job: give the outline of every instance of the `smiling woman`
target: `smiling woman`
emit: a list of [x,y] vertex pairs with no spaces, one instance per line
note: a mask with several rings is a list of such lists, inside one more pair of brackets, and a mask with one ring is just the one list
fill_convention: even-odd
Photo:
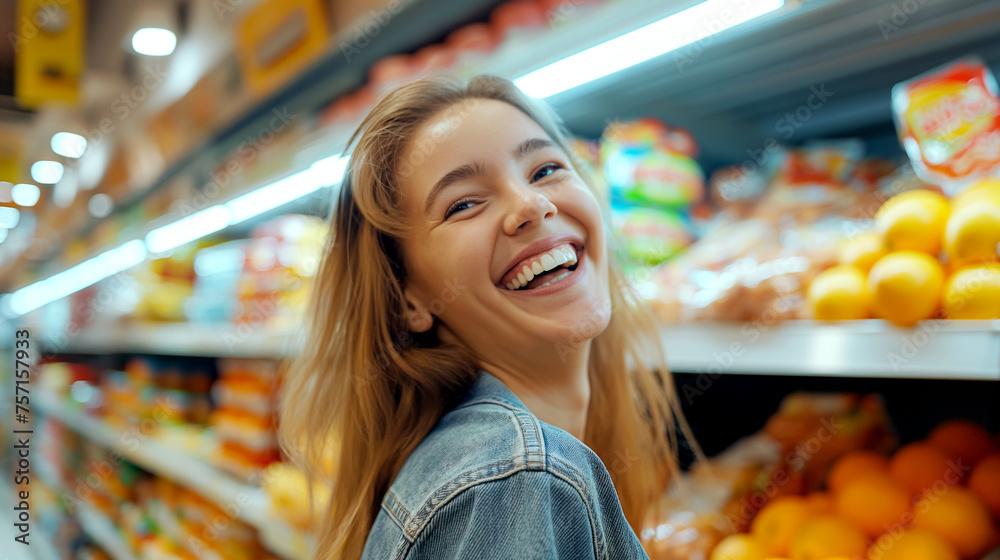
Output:
[[287,453],[315,477],[323,456],[331,452],[335,458],[333,500],[320,529],[317,558],[343,559],[646,558],[636,534],[654,501],[677,472],[675,425],[687,433],[653,322],[626,280],[610,246],[600,203],[591,180],[572,157],[561,124],[546,106],[526,97],[505,79],[481,76],[465,84],[444,78],[426,78],[397,88],[379,103],[350,140],[354,148],[311,299],[307,345],[286,376],[279,428]]

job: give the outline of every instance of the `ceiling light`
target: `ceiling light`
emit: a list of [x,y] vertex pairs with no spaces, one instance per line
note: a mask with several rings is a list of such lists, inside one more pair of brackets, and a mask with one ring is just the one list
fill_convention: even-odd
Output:
[[[734,0],[708,0],[692,7],[548,65],[514,80],[515,85],[527,94],[537,98],[545,98],[571,89],[646,61],[778,9],[784,4],[784,0],[760,0],[734,6]],[[715,22],[715,25],[705,25],[705,22]]]
[[16,227],[20,218],[20,213],[16,208],[8,207],[0,207],[0,227],[10,229]]
[[103,218],[110,214],[113,207],[113,201],[109,195],[102,193],[98,193],[93,195],[88,202],[88,209],[94,218]]
[[13,185],[9,182],[4,181],[0,181],[0,203],[12,202],[12,189]]
[[22,183],[14,186],[11,190],[11,198],[14,203],[20,206],[27,207],[34,206],[38,201],[40,197],[40,190],[35,184]]
[[223,205],[216,205],[156,229],[147,234],[145,241],[150,253],[162,253],[203,237],[220,230],[230,225],[230,211]]
[[289,176],[234,199],[226,203],[232,214],[232,224],[238,223],[298,199],[326,186],[338,184],[341,180],[348,161],[347,157],[337,155],[325,158],[314,163],[307,169]]
[[58,132],[51,138],[51,148],[57,154],[69,158],[78,158],[82,156],[87,146],[87,140],[82,136],[77,134],[66,132]]
[[76,292],[142,262],[146,256],[146,250],[142,240],[132,240],[118,247],[105,252],[53,276],[34,283],[14,292],[5,298],[5,304],[15,316],[22,315],[49,303]]
[[64,169],[61,163],[53,161],[48,161],[44,160],[35,162],[31,168],[31,176],[36,182],[46,184],[56,184],[62,177]]
[[159,28],[145,28],[137,30],[132,38],[132,47],[137,53],[149,56],[163,56],[170,55],[174,50],[176,46],[176,35],[170,30]]

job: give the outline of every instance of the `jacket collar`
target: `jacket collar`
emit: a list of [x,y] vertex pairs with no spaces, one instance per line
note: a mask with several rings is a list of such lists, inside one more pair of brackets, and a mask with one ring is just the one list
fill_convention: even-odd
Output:
[[464,399],[458,406],[466,406],[478,403],[501,402],[521,411],[530,412],[521,400],[497,377],[483,369],[479,369],[477,379],[473,382]]

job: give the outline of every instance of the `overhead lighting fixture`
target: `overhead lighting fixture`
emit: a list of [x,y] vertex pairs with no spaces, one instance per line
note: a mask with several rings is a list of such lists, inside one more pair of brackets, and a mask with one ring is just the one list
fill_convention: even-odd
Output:
[[231,211],[233,225],[298,199],[324,187],[338,184],[341,180],[348,161],[347,157],[337,155],[325,158],[314,163],[309,168],[229,201],[226,205]]
[[135,51],[140,54],[150,56],[166,56],[171,54],[174,50],[176,46],[176,36],[171,30],[160,28],[142,28],[135,32],[132,38],[132,46]]
[[709,0],[543,67],[514,80],[515,85],[527,94],[537,98],[545,98],[571,89],[641,63],[776,10],[784,5],[784,0],[735,1],[731,0]]
[[104,279],[141,263],[146,258],[146,248],[141,240],[132,240],[116,248],[110,250],[44,280],[39,281],[14,292],[5,298],[7,308],[16,316],[23,315],[33,310],[90,286]]
[[218,231],[230,225],[230,212],[224,205],[215,205],[180,219],[174,222],[151,231],[145,238],[146,245],[150,253],[160,253],[165,252]]
[[8,207],[0,207],[0,227],[10,229],[12,229],[17,226],[20,218],[20,213],[16,208]]
[[98,193],[93,195],[88,202],[88,209],[94,218],[103,218],[110,214],[110,213],[113,208],[113,201],[110,196],[104,193]]
[[0,203],[12,202],[12,190],[13,186],[12,183],[4,181],[0,181]]
[[40,198],[40,190],[35,184],[22,183],[14,186],[11,190],[11,198],[14,203],[20,206],[27,207],[34,206]]
[[69,158],[78,158],[82,156],[86,149],[87,145],[87,140],[82,136],[77,134],[66,132],[58,132],[51,138],[51,148],[57,154]]
[[42,160],[34,163],[31,167],[31,176],[36,182],[44,184],[55,184],[62,178],[64,170],[62,164],[54,161]]

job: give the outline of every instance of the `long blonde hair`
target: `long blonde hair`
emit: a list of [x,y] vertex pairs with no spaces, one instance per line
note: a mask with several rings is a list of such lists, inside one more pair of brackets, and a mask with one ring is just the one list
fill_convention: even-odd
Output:
[[[318,532],[317,559],[358,560],[387,489],[410,454],[476,378],[477,360],[468,349],[438,340],[433,330],[425,335],[409,333],[403,287],[406,281],[400,242],[407,230],[400,222],[398,177],[417,161],[401,161],[401,154],[417,128],[437,112],[488,98],[508,103],[532,118],[573,161],[582,178],[596,192],[595,183],[569,149],[563,124],[547,106],[523,95],[509,80],[479,75],[463,84],[449,77],[428,77],[403,85],[387,94],[363,121],[348,143],[354,146],[331,223],[331,230],[309,299],[305,346],[284,374],[278,432],[285,452],[313,479],[324,478],[323,456],[333,453],[333,495]],[[613,251],[609,251],[612,313],[609,325],[590,345],[589,375],[592,391],[584,442],[600,456],[610,472],[627,519],[637,533],[654,501],[678,472],[675,426],[689,435],[666,364],[655,323],[627,280]]]

